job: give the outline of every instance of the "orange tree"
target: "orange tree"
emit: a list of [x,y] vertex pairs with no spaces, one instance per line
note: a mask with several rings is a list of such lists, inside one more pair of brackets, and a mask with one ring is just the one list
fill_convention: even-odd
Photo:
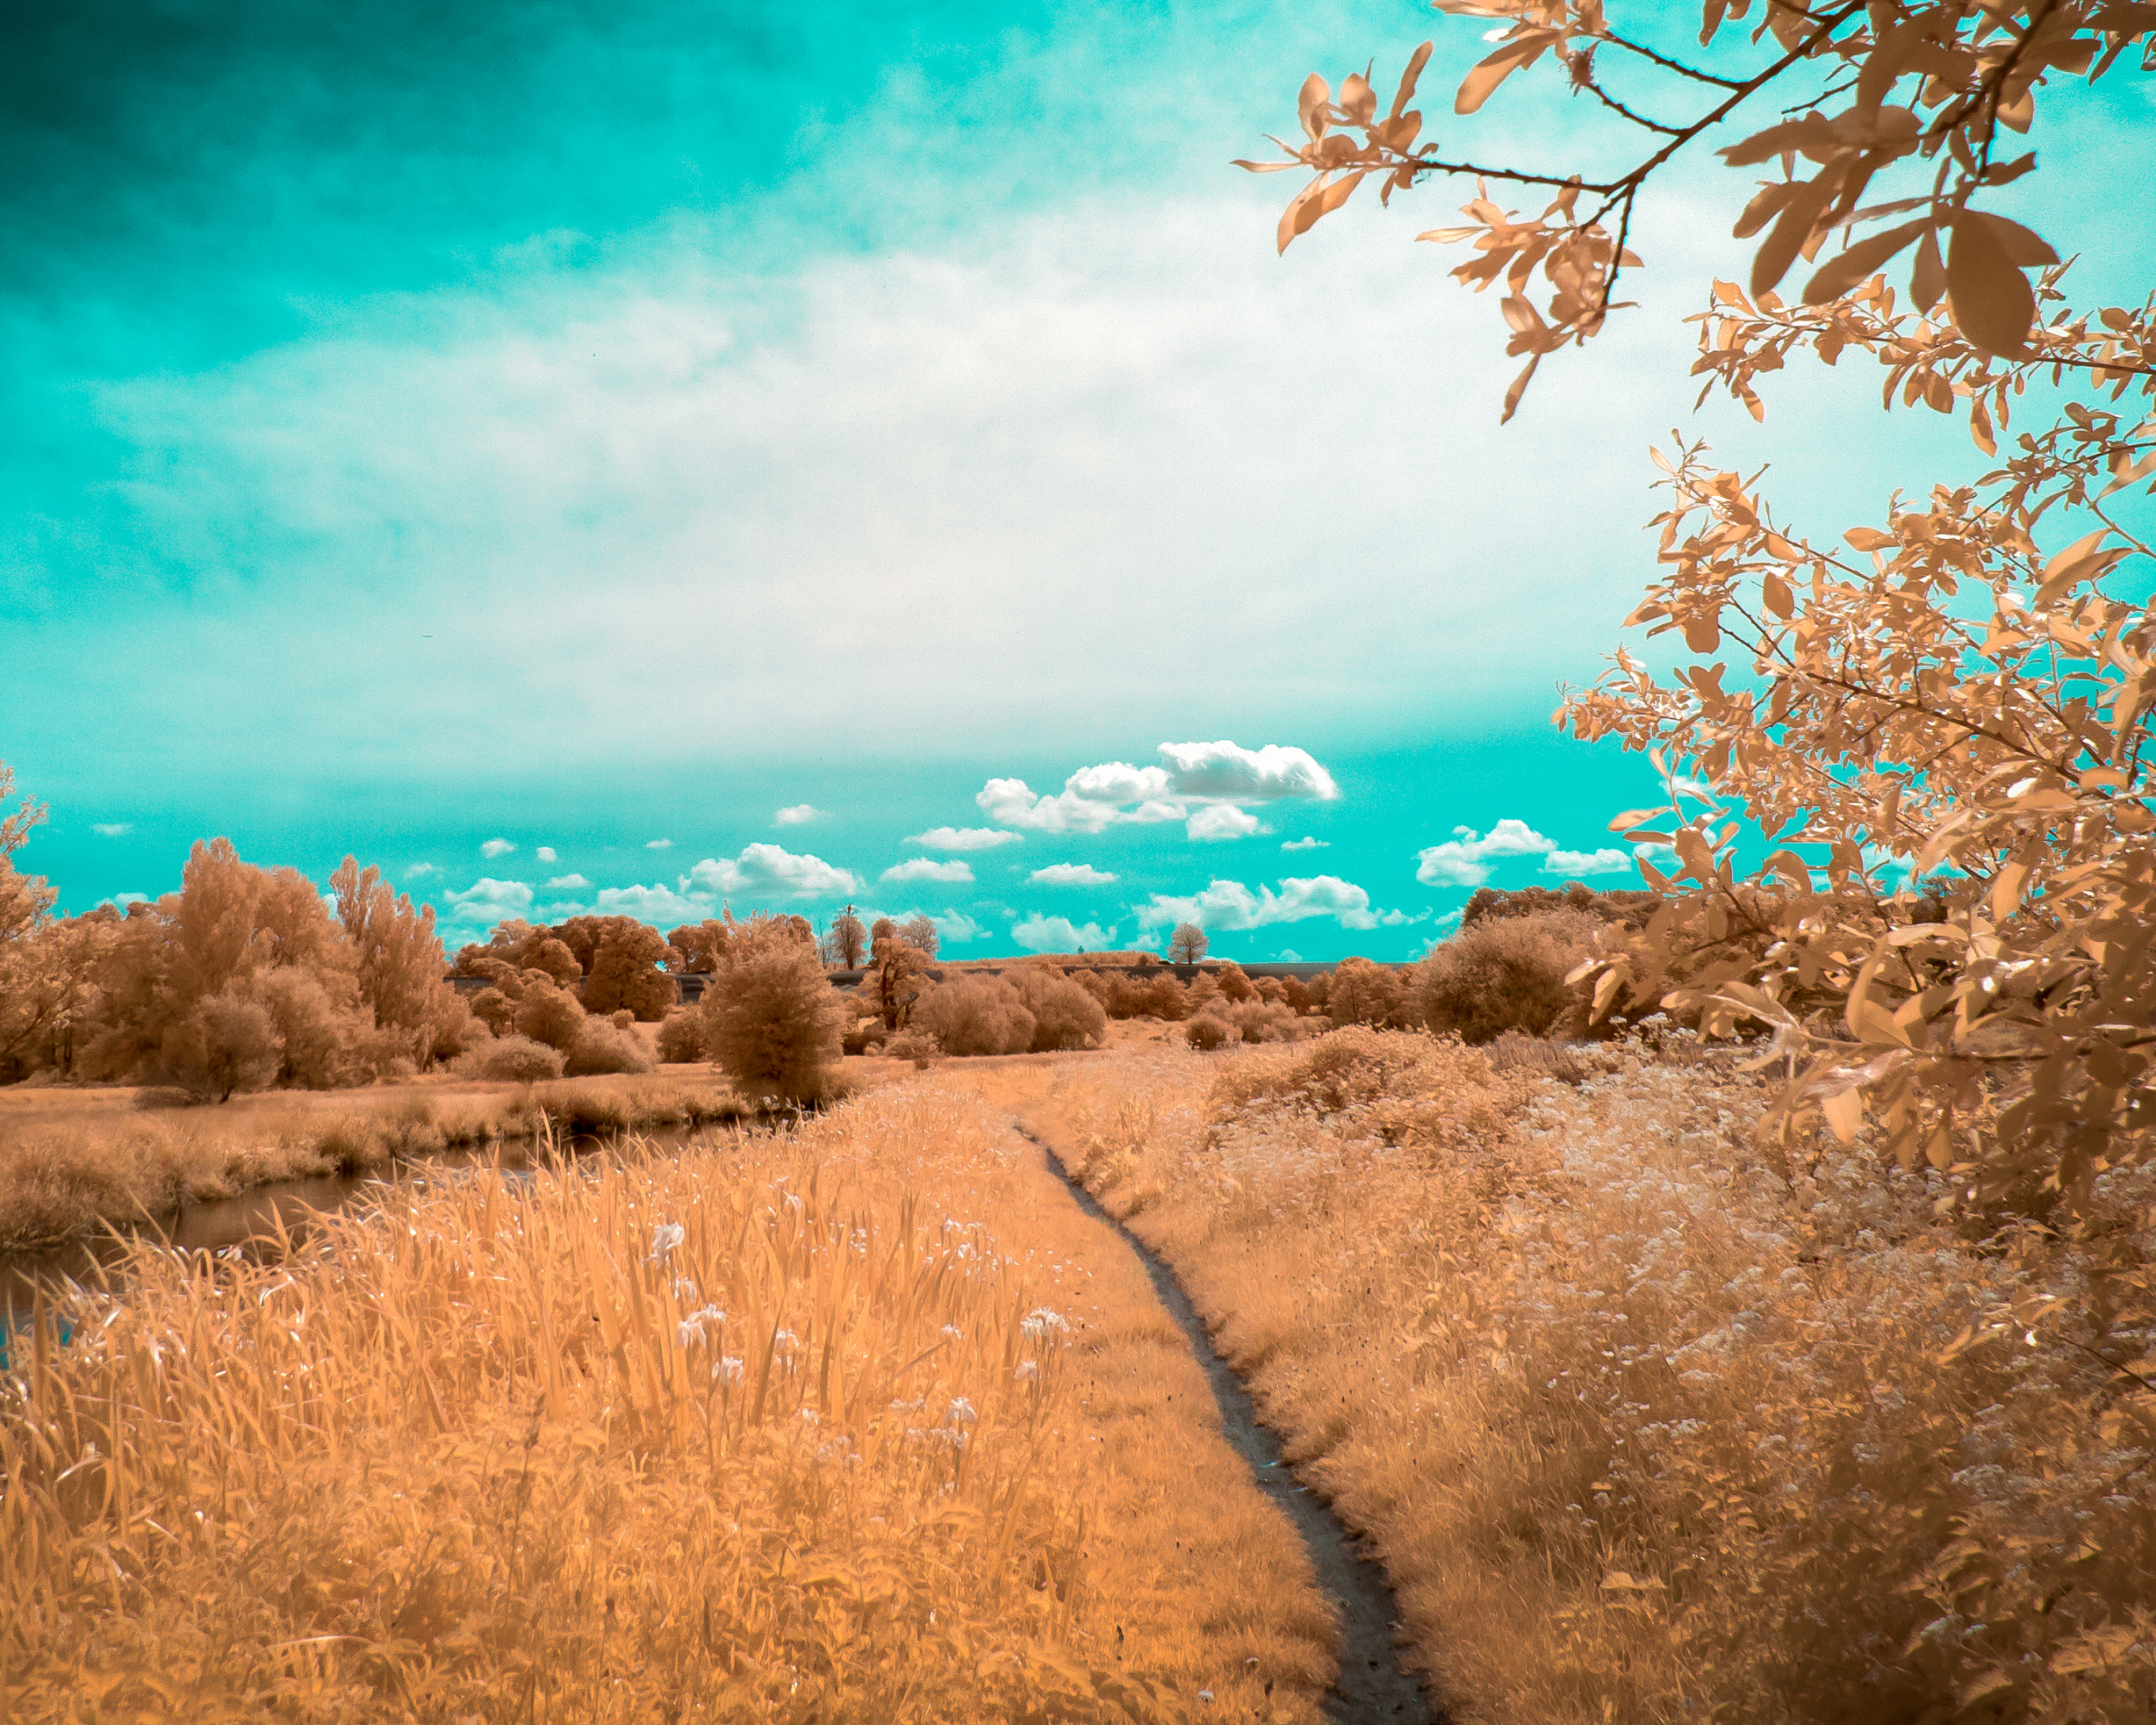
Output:
[[[1666,900],[1650,923],[1581,968],[1597,1016],[1666,1008],[1695,1013],[1709,1034],[1763,1026],[1787,1079],[1770,1124],[1785,1136],[1816,1120],[1847,1142],[1872,1118],[1900,1162],[1954,1171],[1958,1193],[2039,1209],[2078,1206],[2105,1168],[2147,1153],[2156,1134],[2156,828],[2146,757],[2156,677],[2144,483],[2156,473],[2156,303],[2078,306],[2054,250],[2037,232],[1984,206],[2036,165],[2018,144],[2044,101],[2080,100],[2107,72],[2156,66],[2156,5],[2099,0],[1885,0],[1826,6],[1705,0],[1696,48],[1656,37],[1671,12],[1645,6],[1628,32],[1601,0],[1438,0],[1438,10],[1497,22],[1495,46],[1459,86],[1454,112],[1472,115],[1513,73],[1543,62],[1622,132],[1647,135],[1634,166],[1606,174],[1457,160],[1425,138],[1414,95],[1431,46],[1418,50],[1384,111],[1366,76],[1303,85],[1301,140],[1256,171],[1312,170],[1280,220],[1282,248],[1374,179],[1384,199],[1439,173],[1476,178],[1465,223],[1419,236],[1473,250],[1453,274],[1478,290],[1500,283],[1509,352],[1527,359],[1503,403],[1508,418],[1543,358],[1604,329],[1631,252],[1633,216],[1654,175],[1712,134],[1727,169],[1768,171],[1730,199],[1736,235],[1756,240],[1748,283],[1715,282],[1700,314],[1697,375],[1763,419],[1760,379],[1800,355],[1867,358],[1884,371],[1885,403],[1962,415],[1990,471],[1889,505],[1885,519],[1816,538],[1778,514],[1751,478],[1716,469],[1698,444],[1667,453],[1657,576],[1628,622],[1686,650],[1673,673],[1622,650],[1596,686],[1568,695],[1559,723],[1649,755],[1669,799],[1612,824],[1674,860],[1641,868]],[[1491,182],[1548,190],[1540,215],[1510,213],[1490,199]],[[1739,866],[1740,811],[1768,836],[1763,862]]]

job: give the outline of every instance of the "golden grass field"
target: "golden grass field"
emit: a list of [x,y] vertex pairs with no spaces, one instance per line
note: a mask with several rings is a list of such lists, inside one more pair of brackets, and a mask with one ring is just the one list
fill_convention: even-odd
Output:
[[1425,1037],[1359,1031],[1203,1057],[1134,1024],[1106,1052],[868,1066],[854,1098],[794,1129],[713,1132],[685,1149],[391,1188],[379,1213],[341,1216],[285,1258],[137,1259],[123,1301],[85,1296],[66,1347],[14,1345],[0,1435],[0,1676],[13,1717],[363,1720],[1313,1719],[1335,1666],[1338,1633],[1298,1543],[1227,1447],[1198,1367],[1127,1246],[1080,1211],[1021,1123],[1174,1269],[1295,1463],[1383,1556],[1418,1663],[1459,1721],[2145,1720],[2156,1688],[2156,1342],[2119,1303],[2148,1272],[2156,1181],[2116,1172],[2081,1234],[1965,1216],[1941,1175],[1897,1176],[1862,1145],[1783,1154],[1754,1142],[1760,1084],[1688,1043],[1480,1052]]

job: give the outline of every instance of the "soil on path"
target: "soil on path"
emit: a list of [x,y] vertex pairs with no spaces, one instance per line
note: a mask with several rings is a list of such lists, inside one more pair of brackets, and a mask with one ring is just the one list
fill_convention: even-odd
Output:
[[1434,1706],[1418,1680],[1403,1668],[1397,1603],[1382,1567],[1311,1488],[1295,1482],[1275,1434],[1259,1421],[1250,1396],[1230,1365],[1215,1351],[1203,1321],[1171,1270],[1070,1174],[1053,1145],[1022,1119],[1014,1128],[1042,1150],[1045,1161],[1084,1212],[1117,1234],[1144,1267],[1163,1307],[1184,1333],[1218,1406],[1225,1438],[1249,1469],[1260,1491],[1279,1507],[1295,1529],[1342,1628],[1339,1675],[1324,1702],[1327,1717],[1340,1725],[1445,1725],[1445,1715]]

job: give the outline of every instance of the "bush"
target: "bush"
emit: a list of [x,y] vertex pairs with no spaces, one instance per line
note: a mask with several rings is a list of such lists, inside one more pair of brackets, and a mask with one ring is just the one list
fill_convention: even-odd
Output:
[[606,1019],[588,1018],[580,1034],[566,1056],[562,1075],[572,1077],[615,1074],[638,1074],[649,1072],[655,1063],[651,1052],[640,1035]]
[[911,1060],[918,1069],[924,1069],[944,1052],[935,1037],[924,1031],[910,1026],[891,1036],[883,1045],[882,1051],[887,1057]]
[[702,1018],[701,1013],[686,1008],[676,1008],[661,1022],[657,1038],[658,1059],[666,1064],[690,1064],[702,1062],[707,1057]]
[[1029,1047],[1034,1052],[1099,1048],[1105,1038],[1108,1020],[1105,1009],[1090,991],[1053,968],[1026,965],[1009,974],[1021,1000],[1036,1020]]
[[582,1036],[588,1017],[574,997],[552,986],[534,982],[528,986],[515,1012],[514,1029],[519,1035],[553,1048],[567,1056]]
[[1185,1023],[1184,1033],[1190,1047],[1209,1052],[1229,1042],[1241,1040],[1241,1034],[1236,1026],[1220,1013],[1221,1009],[1214,1008],[1196,1013]]
[[281,1047],[281,1061],[274,1081],[293,1087],[321,1090],[358,1084],[370,1075],[367,1044],[376,1033],[372,1019],[353,1002],[334,999],[318,975],[298,967],[284,966],[260,972],[241,986],[241,992],[268,1014]]
[[1402,1025],[1407,1004],[1407,982],[1396,969],[1358,957],[1347,959],[1331,976],[1327,994],[1328,1012],[1336,1025],[1358,1024],[1377,1028]]
[[848,1013],[824,974],[813,941],[800,939],[796,919],[755,918],[738,926],[702,1004],[706,1047],[744,1097],[775,1100],[798,1105],[817,1101],[828,1091]]
[[1252,998],[1258,990],[1245,973],[1234,961],[1227,961],[1214,974],[1214,979],[1222,995],[1231,1004],[1239,1004]]
[[534,1083],[562,1076],[565,1058],[560,1051],[513,1032],[483,1045],[457,1059],[456,1068],[480,1079],[496,1082]]
[[1410,988],[1413,1018],[1434,1031],[1455,1033],[1470,1044],[1486,1044],[1506,1031],[1542,1038],[1584,1014],[1573,1012],[1581,996],[1564,982],[1568,973],[1594,951],[1596,933],[1604,920],[1577,910],[1560,909],[1487,918],[1436,946],[1417,969]]
[[202,998],[163,1038],[161,1069],[168,1081],[202,1101],[222,1103],[235,1092],[263,1089],[276,1079],[283,1057],[283,1046],[268,1010],[230,991]]
[[880,1046],[891,1033],[879,1016],[856,1020],[844,1032],[842,1044],[844,1053],[852,1056],[866,1055]]
[[493,1036],[503,1036],[512,1032],[516,1004],[500,987],[490,986],[470,996],[467,1004],[473,1016],[483,1023]]
[[1255,1044],[1294,1040],[1300,1032],[1300,1020],[1284,1003],[1255,998],[1231,1007],[1228,1015],[1244,1042]]
[[960,1057],[1025,1052],[1031,1048],[1037,1022],[1016,989],[1001,978],[974,976],[941,984],[927,991],[915,1005],[911,1023],[934,1037],[945,1053]]

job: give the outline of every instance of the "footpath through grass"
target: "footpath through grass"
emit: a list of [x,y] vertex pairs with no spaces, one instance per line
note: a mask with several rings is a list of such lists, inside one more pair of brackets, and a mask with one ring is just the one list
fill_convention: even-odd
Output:
[[2077,1234],[1966,1212],[1944,1175],[1899,1175],[1874,1147],[1825,1145],[1787,1158],[1754,1142],[1763,1090],[1686,1044],[1586,1051],[1580,1084],[1427,1038],[1345,1031],[1303,1047],[1206,1058],[1161,1052],[1006,1077],[1007,1098],[1107,1208],[1171,1264],[1291,1455],[1383,1556],[1424,1667],[1460,1721],[2145,1721],[2156,1688],[2156,1337],[2118,1304],[2150,1284],[2156,1184],[2144,1171],[2100,1179],[2096,1213]]
[[1332,1671],[1334,1629],[1294,1536],[1221,1440],[1201,1373],[1127,1246],[1080,1211],[1038,1152],[960,1088],[932,1076],[863,1097],[792,1133],[719,1136],[676,1157],[598,1161],[513,1183],[491,1173],[393,1195],[276,1261],[174,1261],[141,1249],[122,1296],[75,1302],[66,1347],[42,1323],[0,1387],[0,1714],[24,1719],[1008,1721],[1027,1719],[1312,1721]]

